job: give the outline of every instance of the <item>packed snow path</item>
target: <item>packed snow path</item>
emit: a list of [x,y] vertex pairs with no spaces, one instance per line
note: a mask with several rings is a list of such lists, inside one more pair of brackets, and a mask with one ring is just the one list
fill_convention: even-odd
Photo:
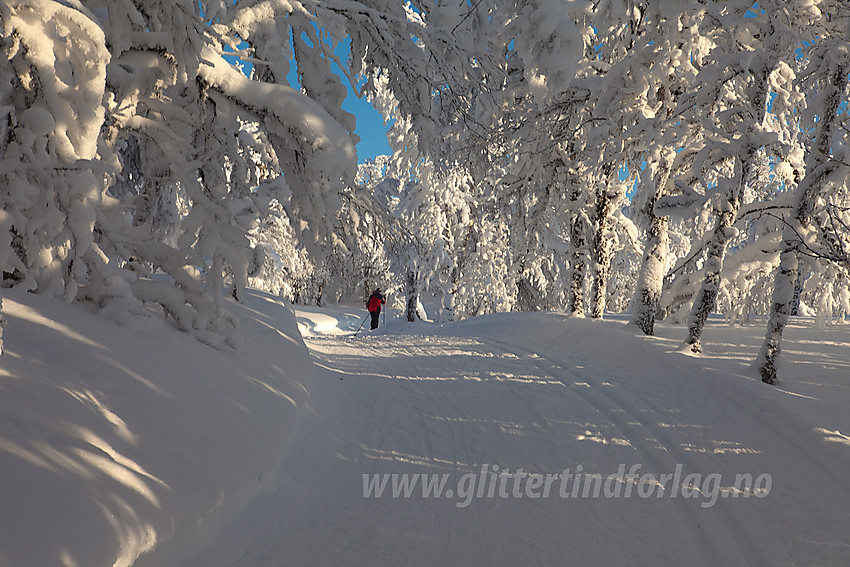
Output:
[[[831,405],[846,397],[847,387],[818,399],[737,376],[705,359],[694,359],[671,351],[669,341],[640,337],[621,324],[570,320],[555,314],[517,314],[487,317],[441,328],[426,325],[400,326],[354,337],[336,332],[340,321],[315,313],[301,313],[307,343],[321,371],[274,492],[244,511],[191,565],[208,567],[310,565],[412,566],[539,565],[845,565],[850,553],[850,501],[846,409]],[[409,496],[394,496],[391,476],[381,496],[364,496],[364,484],[391,474],[419,476]],[[738,475],[759,479],[763,492],[745,495],[732,489]],[[440,497],[423,496],[421,481],[448,475]],[[565,470],[602,476],[598,489],[587,476],[562,488]],[[848,375],[847,362],[837,358],[831,371]],[[617,480],[618,472],[634,472],[636,477]],[[653,474],[660,483],[648,483],[644,474]],[[353,312],[343,325],[356,326]]]

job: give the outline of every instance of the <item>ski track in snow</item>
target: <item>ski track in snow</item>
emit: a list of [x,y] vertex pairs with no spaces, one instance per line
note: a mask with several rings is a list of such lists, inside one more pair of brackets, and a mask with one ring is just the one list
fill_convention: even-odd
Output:
[[[769,419],[770,403],[751,407],[724,390],[710,370],[693,377],[693,360],[669,355],[656,375],[633,375],[627,360],[602,361],[602,370],[565,344],[560,350],[521,332],[504,336],[462,337],[451,329],[417,334],[381,332],[359,336],[308,333],[305,339],[322,374],[280,475],[278,488],[240,516],[189,566],[206,567],[279,567],[285,565],[443,566],[572,564],[579,565],[840,565],[850,554],[850,540],[842,531],[848,524],[848,485],[843,479],[841,462],[829,462],[809,447],[815,436]],[[450,474],[447,488],[455,488],[460,475],[479,472],[483,464],[528,473],[558,473],[581,464],[585,473],[614,474],[619,464],[641,464],[643,473],[665,474],[680,464],[685,473],[722,473],[723,486],[730,486],[736,473],[771,473],[774,491],[765,498],[719,498],[713,507],[700,507],[709,498],[560,498],[555,487],[548,498],[473,498],[467,507],[457,507],[458,498],[425,498],[415,492],[411,498],[363,498],[363,473]],[[837,505],[821,510],[832,498],[845,506]]]
[[[543,358],[565,377],[560,379],[551,374],[554,379],[564,381],[567,377],[581,383],[590,384],[587,388],[573,386],[573,392],[608,419],[637,447],[641,455],[658,471],[672,471],[678,463],[685,464],[689,470],[705,470],[696,467],[688,456],[652,421],[644,419],[630,404],[607,392],[590,375],[577,373],[551,360]],[[733,564],[740,564],[744,555],[749,566],[767,564],[749,541],[746,533],[733,516],[725,514],[713,531],[725,531],[715,541],[728,537],[741,552],[742,559],[737,557]],[[690,534],[699,553],[699,557],[707,565],[719,565],[732,564],[728,557],[723,557],[720,549],[715,547],[704,529],[691,529]],[[673,500],[677,512],[687,526],[697,526],[700,522],[694,510],[685,499]],[[509,350],[534,355],[533,351],[511,344]],[[531,361],[535,366],[546,373],[542,364]],[[619,409],[626,419],[621,418],[612,406]],[[650,443],[653,439],[661,443],[653,448]],[[651,412],[656,415],[660,413],[655,407]],[[506,348],[506,343],[499,342],[499,347]],[[642,428],[647,433],[641,434]]]

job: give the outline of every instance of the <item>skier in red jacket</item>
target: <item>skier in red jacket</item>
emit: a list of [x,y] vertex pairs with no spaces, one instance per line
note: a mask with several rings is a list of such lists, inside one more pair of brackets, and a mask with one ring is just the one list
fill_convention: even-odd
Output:
[[379,317],[381,310],[381,306],[385,303],[386,299],[381,292],[381,288],[377,287],[369,298],[367,303],[367,307],[371,316],[371,329],[373,330],[378,327]]

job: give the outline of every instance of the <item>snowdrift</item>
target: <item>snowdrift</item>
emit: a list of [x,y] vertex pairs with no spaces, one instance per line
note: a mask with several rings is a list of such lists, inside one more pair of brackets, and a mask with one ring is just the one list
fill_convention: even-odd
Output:
[[3,310],[7,318],[6,356],[0,360],[0,469],[4,474],[0,489],[0,566],[131,566],[138,557],[156,546],[158,557],[178,558],[192,547],[201,547],[220,525],[267,488],[283,458],[314,370],[289,307],[273,296],[251,291],[245,305],[231,306],[241,321],[246,346],[239,352],[214,350],[153,317],[136,330],[122,328],[80,306],[22,292],[4,292]]

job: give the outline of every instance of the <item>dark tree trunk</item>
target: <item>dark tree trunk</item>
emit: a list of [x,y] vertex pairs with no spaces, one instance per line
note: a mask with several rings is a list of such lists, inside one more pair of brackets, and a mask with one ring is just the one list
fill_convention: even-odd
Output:
[[573,180],[574,188],[570,195],[570,200],[573,206],[573,214],[570,235],[572,248],[571,257],[571,277],[567,303],[567,314],[579,317],[584,317],[584,290],[587,262],[587,228],[580,202],[581,192],[580,186],[577,180]]
[[654,335],[654,325],[663,286],[663,279],[665,275],[668,249],[668,218],[655,215],[654,208],[655,204],[665,193],[665,188],[672,168],[672,157],[664,155],[660,158],[653,178],[654,194],[646,203],[642,213],[648,221],[643,259],[632,303],[632,316],[631,323],[637,326],[647,335]]
[[806,227],[811,223],[812,207],[831,173],[839,166],[828,158],[832,134],[836,123],[841,101],[848,85],[847,68],[840,64],[832,76],[828,90],[824,95],[824,111],[818,124],[819,129],[814,146],[807,157],[807,174],[796,190],[794,211],[783,231],[783,241],[779,267],[775,275],[773,298],[765,338],[756,361],[763,382],[773,384],[777,378],[777,361],[781,351],[781,339],[793,307],[799,300],[799,263],[797,247],[800,243],[798,230]]
[[607,301],[607,282],[610,270],[610,258],[611,252],[608,234],[611,229],[611,221],[610,217],[617,203],[616,198],[617,193],[612,191],[611,186],[615,179],[615,171],[613,166],[609,165],[604,168],[605,184],[597,190],[595,209],[596,215],[593,241],[594,277],[591,297],[590,314],[592,318],[602,319]]

